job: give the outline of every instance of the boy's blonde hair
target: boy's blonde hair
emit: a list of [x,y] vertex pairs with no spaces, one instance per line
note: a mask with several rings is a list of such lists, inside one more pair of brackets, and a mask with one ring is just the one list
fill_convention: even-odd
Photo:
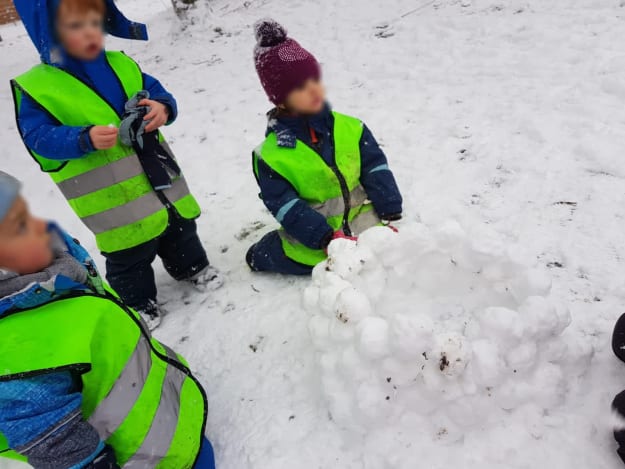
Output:
[[106,6],[104,0],[61,0],[58,10],[58,15],[69,13],[85,14],[91,11],[95,11],[104,16],[106,13]]

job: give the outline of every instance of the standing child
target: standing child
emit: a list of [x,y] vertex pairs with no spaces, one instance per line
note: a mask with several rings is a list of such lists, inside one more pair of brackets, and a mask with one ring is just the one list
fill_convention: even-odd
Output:
[[0,456],[24,460],[36,469],[56,469],[73,468],[106,469],[124,468],[215,469],[211,445],[203,435],[206,421],[206,399],[202,387],[192,374],[183,358],[151,337],[139,316],[107,290],[88,255],[77,242],[58,228],[32,216],[19,192],[19,182],[0,171],[0,344]]
[[371,133],[361,121],[332,111],[327,103],[319,64],[313,56],[287,35],[283,27],[271,19],[256,23],[257,45],[255,51],[256,69],[268,97],[276,107],[270,113],[265,142],[253,152],[254,171],[261,191],[260,197],[283,228],[268,234],[248,251],[247,261],[252,270],[301,275],[310,274],[314,266],[326,258],[326,249],[332,239],[343,237],[354,239],[365,230],[381,223],[399,220],[402,215],[402,198],[385,156]]
[[217,272],[211,267],[197,233],[195,220],[201,212],[176,162],[158,130],[161,126],[173,122],[177,115],[176,101],[156,79],[142,72],[136,63],[122,52],[104,52],[104,32],[123,38],[147,40],[146,26],[128,21],[118,10],[113,0],[15,0],[16,7],[30,36],[40,53],[42,63],[12,82],[20,133],[28,149],[43,171],[48,172],[78,216],[96,236],[97,245],[107,259],[107,279],[124,301],[142,314],[153,328],[160,322],[160,312],[156,302],[157,293],[152,263],[157,255],[161,258],[168,273],[177,280],[185,280],[206,288],[217,288],[222,284]]

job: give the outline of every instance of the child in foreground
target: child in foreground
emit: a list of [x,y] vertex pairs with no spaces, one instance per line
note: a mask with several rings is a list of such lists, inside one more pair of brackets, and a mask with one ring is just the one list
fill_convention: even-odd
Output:
[[107,279],[126,303],[141,313],[153,328],[161,321],[152,262],[158,256],[162,259],[166,270],[174,279],[188,281],[205,289],[216,289],[222,284],[217,272],[211,267],[197,233],[195,220],[200,214],[200,208],[191,193],[176,161],[158,129],[177,118],[177,106],[174,97],[154,78],[142,72],[137,64],[123,53],[104,51],[104,32],[127,39],[147,40],[146,26],[128,21],[118,10],[113,0],[15,0],[16,7],[30,36],[40,53],[42,63],[12,81],[13,90],[20,133],[31,154],[43,171],[48,172],[75,212],[95,235],[98,247],[106,258]]
[[151,337],[141,318],[109,291],[100,278],[91,259],[78,243],[56,226],[32,216],[19,192],[20,184],[12,177],[0,171],[0,348],[0,456],[25,460],[36,469],[88,468],[93,469],[135,468],[210,469],[215,467],[211,444],[203,435],[206,421],[206,397],[201,385],[193,376],[183,358]]
[[256,69],[268,97],[276,107],[268,114],[269,120],[265,142],[253,152],[253,163],[263,202],[283,228],[267,235],[248,250],[247,261],[252,270],[301,275],[310,274],[314,266],[326,258],[326,248],[334,238],[356,238],[359,234],[373,226],[402,219],[402,198],[385,155],[369,130],[360,120],[334,112],[327,103],[319,64],[313,56],[287,35],[285,29],[273,20],[265,20],[256,24],[257,45],[255,51]]

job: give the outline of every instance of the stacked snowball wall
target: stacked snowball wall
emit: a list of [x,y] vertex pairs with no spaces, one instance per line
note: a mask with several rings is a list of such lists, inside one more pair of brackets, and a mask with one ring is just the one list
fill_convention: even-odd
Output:
[[392,425],[401,429],[401,422],[413,422],[421,428],[429,424],[433,433],[461,436],[472,427],[489,425],[489,420],[499,420],[512,410],[527,405],[550,408],[562,401],[566,388],[563,362],[567,361],[567,346],[562,336],[570,321],[569,310],[550,302],[551,281],[545,271],[527,263],[527,258],[518,247],[507,245],[495,234],[482,225],[468,233],[455,221],[431,229],[421,224],[405,225],[398,235],[386,227],[374,228],[363,234],[357,243],[340,239],[329,246],[329,259],[315,268],[312,283],[304,292],[305,307],[313,314],[309,328],[317,351],[323,391],[333,420],[346,429],[362,433]]

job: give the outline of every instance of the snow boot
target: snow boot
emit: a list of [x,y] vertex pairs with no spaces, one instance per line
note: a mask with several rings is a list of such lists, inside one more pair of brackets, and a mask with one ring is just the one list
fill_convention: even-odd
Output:
[[218,270],[209,265],[201,271],[187,280],[194,285],[199,291],[206,292],[216,291],[223,286],[224,281]]
[[146,307],[136,309],[140,316],[143,320],[149,331],[153,331],[155,329],[160,325],[163,313],[158,304],[151,300]]

